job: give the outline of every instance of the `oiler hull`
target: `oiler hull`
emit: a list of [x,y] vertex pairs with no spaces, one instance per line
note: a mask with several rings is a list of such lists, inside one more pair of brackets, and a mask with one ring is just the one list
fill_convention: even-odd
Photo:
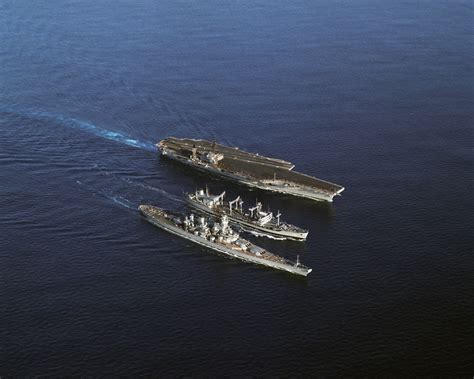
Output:
[[288,230],[273,230],[245,220],[235,217],[232,213],[228,212],[223,213],[219,213],[213,210],[198,202],[192,200],[186,197],[186,203],[191,207],[197,210],[206,214],[215,217],[219,217],[223,215],[221,214],[226,214],[231,224],[236,225],[249,232],[253,231],[260,234],[278,239],[286,239],[298,241],[302,241],[306,240],[308,233],[307,231],[303,232],[299,232]]

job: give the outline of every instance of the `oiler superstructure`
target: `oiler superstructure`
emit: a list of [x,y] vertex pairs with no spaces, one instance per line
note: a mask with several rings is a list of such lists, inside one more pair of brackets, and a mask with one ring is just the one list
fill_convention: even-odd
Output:
[[202,217],[197,218],[192,214],[188,216],[179,215],[151,205],[140,205],[139,210],[149,222],[160,228],[198,244],[219,252],[239,259],[244,261],[262,265],[289,272],[298,275],[307,276],[312,270],[312,269],[299,263],[299,259],[295,262],[279,256],[275,255],[243,238],[229,226],[229,221],[227,216],[223,215],[220,222],[209,222],[206,218]]
[[157,146],[161,151],[162,155],[178,161],[196,169],[210,173],[254,188],[302,197],[314,200],[332,202],[334,197],[343,191],[345,187],[293,171],[294,166],[291,162],[250,153],[234,148],[204,140],[184,139],[169,137],[159,142]]
[[242,198],[239,196],[233,200],[226,202],[224,199],[225,195],[225,191],[218,195],[210,194],[208,189],[205,190],[201,189],[192,193],[185,194],[186,203],[197,210],[215,217],[227,216],[231,224],[236,225],[246,231],[257,233],[263,236],[280,239],[289,239],[302,241],[307,238],[308,231],[296,226],[280,220],[281,214],[279,211],[275,216],[272,211],[264,211],[262,203],[256,202],[255,206],[244,210]]

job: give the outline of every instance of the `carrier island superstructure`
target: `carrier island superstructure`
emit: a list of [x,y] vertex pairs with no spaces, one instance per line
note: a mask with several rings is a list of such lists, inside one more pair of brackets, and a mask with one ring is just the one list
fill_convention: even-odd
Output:
[[149,205],[140,205],[139,210],[145,216],[146,220],[158,227],[188,240],[216,251],[244,261],[266,266],[285,271],[298,275],[307,276],[312,270],[312,269],[300,263],[299,259],[295,262],[279,256],[275,255],[243,238],[229,226],[229,222],[227,216],[223,215],[220,220],[212,223],[203,217],[196,218],[192,213],[189,217],[167,211],[158,207]]
[[284,160],[266,157],[258,154],[246,152],[234,147],[230,147],[213,142],[202,140],[170,137],[160,141],[157,145],[163,155],[200,170],[252,187],[264,190],[297,196],[314,200],[332,202],[334,197],[338,195],[344,190],[342,186],[293,171],[294,165],[290,162]]

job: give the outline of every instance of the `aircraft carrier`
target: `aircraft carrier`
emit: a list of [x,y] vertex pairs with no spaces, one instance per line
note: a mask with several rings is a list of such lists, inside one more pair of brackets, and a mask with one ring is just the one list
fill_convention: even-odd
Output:
[[196,219],[192,213],[189,217],[170,212],[155,206],[147,205],[140,205],[139,210],[150,223],[169,232],[198,244],[219,252],[239,259],[244,261],[266,266],[299,275],[306,276],[312,271],[312,269],[299,263],[299,259],[295,262],[273,254],[262,248],[251,243],[251,242],[240,237],[238,233],[231,228],[228,223],[228,219],[226,215],[222,216],[220,222],[209,223],[203,216]]
[[332,202],[334,197],[338,195],[344,190],[342,186],[293,171],[294,165],[290,162],[284,160],[266,157],[255,153],[246,152],[234,147],[230,147],[209,141],[192,139],[170,137],[160,141],[157,145],[163,156],[176,160],[189,166],[205,172],[211,173],[247,186],[269,191],[297,196],[314,200]]

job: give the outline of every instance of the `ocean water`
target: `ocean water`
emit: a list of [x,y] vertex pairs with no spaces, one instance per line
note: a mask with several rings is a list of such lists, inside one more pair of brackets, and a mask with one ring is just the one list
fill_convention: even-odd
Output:
[[[195,376],[332,376],[417,375],[469,376],[473,375],[473,128],[473,7],[471,1],[324,1],[181,1],[1,0],[0,11],[0,376],[116,375]],[[135,208],[142,202],[185,211],[181,193],[208,184],[212,191],[227,190],[231,195],[241,194],[248,203],[257,198],[283,213],[283,219],[311,230],[307,243],[253,239],[270,250],[314,268],[306,279],[222,257],[153,227],[142,219]],[[204,176],[159,157],[153,144],[168,136],[204,138],[292,161],[298,170],[342,185],[347,189],[331,205],[258,192]]]

